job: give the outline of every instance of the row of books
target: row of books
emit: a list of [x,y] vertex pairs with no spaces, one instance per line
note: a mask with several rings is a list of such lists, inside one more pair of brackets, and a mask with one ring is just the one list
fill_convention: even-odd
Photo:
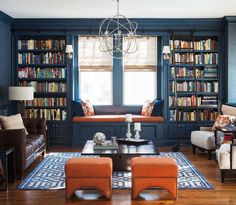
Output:
[[[194,84],[195,85],[194,81],[185,81],[183,82],[177,82],[176,87],[176,91],[179,92],[187,91],[189,92],[193,92],[195,91],[194,87],[195,88]],[[173,81],[171,81],[169,85],[169,88],[170,92],[175,92],[175,82]]]
[[209,96],[197,97],[194,95],[190,96],[192,97],[179,97],[169,96],[169,106],[196,106],[204,108],[217,108],[217,97],[215,96]]
[[203,69],[196,68],[195,70],[196,76],[196,78],[217,78],[218,74],[218,70],[217,67],[206,67]]
[[201,105],[204,107],[217,108],[217,103],[218,99],[217,101],[217,96],[203,96],[201,101]]
[[188,64],[195,64],[199,65],[206,64],[218,64],[218,53],[206,53],[202,54],[186,53],[175,53],[173,57],[174,57],[173,62],[177,63]]
[[218,42],[216,40],[212,39],[206,39],[208,40],[195,41],[194,44],[194,49],[197,50],[218,50]]
[[53,106],[51,107],[56,106],[63,106],[63,107],[67,105],[67,101],[66,98],[54,98],[50,97],[52,98],[35,98],[31,101],[25,101],[25,106]]
[[218,71],[217,67],[205,67],[204,70],[204,76],[205,78],[209,77],[213,78],[217,78],[218,74],[217,75]]
[[[179,78],[183,78],[187,77],[190,78],[194,78],[194,69],[188,69],[185,67],[176,67],[176,77]],[[175,67],[172,67],[171,66],[170,71],[171,78],[175,78]]]
[[[204,121],[215,121],[218,115],[218,113],[217,111],[209,110],[205,110],[198,112],[194,111],[188,112],[174,110],[170,110],[170,121],[197,121],[198,116],[199,114],[199,120]],[[178,114],[178,119],[177,116],[177,112]]]
[[177,63],[188,64],[193,64],[194,62],[194,54],[192,53],[182,53],[184,54],[180,53],[175,53],[173,57],[174,57],[173,62]]
[[47,120],[54,121],[58,121],[62,120],[62,121],[66,120],[67,114],[66,110],[60,109],[26,109],[25,112],[25,116],[27,116],[27,118],[43,118]]
[[178,49],[186,49],[203,50],[217,50],[218,48],[218,44],[216,40],[212,39],[205,39],[207,40],[193,41],[195,42],[191,41],[175,40],[170,40],[171,50]]
[[43,40],[35,40],[32,39],[28,40],[18,40],[18,49],[27,50],[53,50],[51,49],[59,50],[63,50],[65,47],[65,40],[49,40],[51,39]]
[[177,82],[176,87],[176,91],[175,88],[175,82],[173,81],[172,80],[169,84],[169,91],[172,92],[176,92],[174,91],[181,92],[211,92],[218,93],[218,82],[216,81],[209,82],[197,81],[195,87],[195,82],[193,81],[191,81]]
[[18,53],[18,64],[64,64],[65,62],[65,54],[60,52],[47,52],[45,53],[36,54],[32,53]]
[[18,78],[65,78],[66,76],[66,68],[56,68],[58,67],[52,68],[45,68],[27,67],[23,68],[19,67],[21,68],[17,68],[18,72]]
[[43,83],[35,81],[31,81],[29,82],[25,81],[21,81],[20,83],[19,81],[19,86],[23,86],[34,87],[34,91],[37,92],[66,92],[66,84],[64,83],[48,82],[43,82]]
[[209,82],[201,82],[197,81],[196,84],[196,91],[199,92],[211,92],[218,93],[218,83],[217,81]]
[[187,111],[174,110],[170,110],[170,121],[196,121],[197,119],[196,111],[186,112]]
[[[205,69],[197,68],[193,68],[189,69],[185,67],[176,67],[176,78],[210,78],[217,78],[218,74],[218,70],[216,66],[208,67],[207,66],[203,68]],[[171,67],[170,70],[170,74],[172,79],[175,78],[175,67]]]
[[170,40],[170,44],[171,50],[178,49],[193,49],[193,41],[189,41],[177,40]]
[[218,113],[217,111],[208,110],[204,110],[200,112],[200,120],[203,121],[215,121],[216,117],[217,119]]
[[195,57],[195,64],[218,64],[218,53],[207,53],[203,54],[196,54]]
[[197,97],[193,95],[190,97],[177,97],[177,98],[173,96],[169,96],[169,104],[170,108],[172,106],[197,106],[199,102],[200,100],[201,102],[201,97]]

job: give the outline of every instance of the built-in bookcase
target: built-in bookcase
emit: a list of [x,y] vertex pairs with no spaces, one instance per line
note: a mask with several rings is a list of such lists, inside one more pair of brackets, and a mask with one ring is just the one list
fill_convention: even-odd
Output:
[[66,56],[64,51],[66,42],[65,37],[61,36],[52,36],[54,37],[46,36],[22,36],[17,41],[17,84],[20,86],[33,86],[35,91],[34,96],[34,100],[25,102],[26,110],[26,116],[29,118],[36,118],[34,117],[44,118],[48,121],[65,121],[67,114],[67,77],[66,60]]
[[171,58],[169,64],[169,106],[169,117],[170,121],[179,121],[177,122],[186,121],[200,121],[209,122],[214,121],[218,114],[219,100],[218,101],[219,81],[219,46],[217,37],[207,36],[197,36],[191,35],[187,36],[181,35],[173,35],[170,40],[171,52]]

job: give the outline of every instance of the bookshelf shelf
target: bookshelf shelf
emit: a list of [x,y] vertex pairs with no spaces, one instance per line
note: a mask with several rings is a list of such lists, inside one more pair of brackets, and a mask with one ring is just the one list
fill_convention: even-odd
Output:
[[218,81],[219,81],[218,76],[219,71],[218,64],[219,55],[218,44],[218,40],[216,36],[195,36],[192,32],[192,35],[177,35],[173,34],[170,41],[171,51],[172,56],[169,62],[169,114],[170,121],[183,122],[197,122],[202,121],[210,123],[217,117],[219,104],[218,99],[218,92],[219,88]]
[[26,111],[26,116],[29,118],[44,118],[48,121],[65,121],[67,113],[67,80],[65,47],[66,43],[66,36],[47,36],[41,35],[39,36],[19,36],[17,43],[17,84],[20,86],[30,86],[34,87],[34,101],[25,101]]

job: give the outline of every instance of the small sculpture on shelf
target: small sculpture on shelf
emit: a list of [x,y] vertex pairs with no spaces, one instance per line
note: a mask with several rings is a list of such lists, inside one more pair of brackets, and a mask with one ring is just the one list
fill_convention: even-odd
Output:
[[130,140],[132,136],[132,134],[130,128],[130,124],[132,121],[132,114],[126,114],[125,117],[125,122],[127,122],[127,127],[126,140]]
[[94,134],[93,140],[96,145],[101,145],[106,141],[106,137],[104,133],[98,132]]
[[140,138],[140,134],[139,133],[141,130],[141,123],[134,123],[134,130],[136,133],[134,137],[136,141],[137,139],[137,142]]

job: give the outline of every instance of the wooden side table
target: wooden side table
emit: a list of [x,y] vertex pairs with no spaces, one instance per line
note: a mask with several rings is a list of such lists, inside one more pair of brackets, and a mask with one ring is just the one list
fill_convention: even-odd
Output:
[[8,188],[8,182],[14,182],[15,180],[15,148],[13,147],[1,147],[0,145],[0,160],[2,165],[3,171],[3,177],[4,181],[3,182],[1,186],[0,184],[0,190],[7,190]]

